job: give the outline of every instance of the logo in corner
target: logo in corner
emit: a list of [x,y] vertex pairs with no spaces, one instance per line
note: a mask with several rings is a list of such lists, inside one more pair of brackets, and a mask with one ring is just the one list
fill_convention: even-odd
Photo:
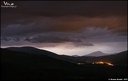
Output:
[[8,1],[3,1],[1,5],[1,8],[16,8],[18,6],[13,3],[7,2]]

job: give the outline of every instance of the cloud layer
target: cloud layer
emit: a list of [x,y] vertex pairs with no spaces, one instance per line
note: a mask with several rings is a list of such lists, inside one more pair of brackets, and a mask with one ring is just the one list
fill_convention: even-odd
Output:
[[[93,48],[101,51],[100,47],[104,47],[105,48],[101,50],[107,49],[106,48],[104,45],[109,45],[107,48],[109,51],[110,49],[115,42],[119,46],[119,42],[123,43],[122,48],[124,49],[127,47],[123,44],[127,42],[127,2],[125,1],[72,1],[21,1],[10,1],[16,4],[18,8],[1,8],[1,45],[2,47],[9,46],[25,46],[25,45],[38,47],[40,48],[44,47],[42,48],[48,47],[49,49],[52,47],[54,48],[59,47],[74,49],[72,48],[82,50],[82,48],[89,47]],[[97,49],[98,45],[102,45]],[[112,49],[114,50],[114,46]],[[3,2],[0,3],[3,4]]]
[[[75,46],[93,46],[93,43],[104,42],[126,42],[127,40],[127,35],[123,34],[122,36],[122,33],[113,33],[112,31],[108,30],[107,26],[106,28],[98,27],[100,28],[96,27],[98,28],[94,27],[88,27],[88,28],[80,30],[76,32],[69,32],[71,33],[67,32],[46,32],[35,34],[36,33],[31,34],[27,34],[22,36],[22,35],[17,36],[16,34],[16,36],[4,37],[5,36],[1,37],[1,40],[4,42],[6,42],[14,41],[15,45],[17,42],[21,43],[21,41],[24,45],[25,42],[34,43],[56,43],[57,46],[60,43],[72,42]],[[13,44],[12,42],[10,43]],[[6,43],[2,43],[4,44]]]

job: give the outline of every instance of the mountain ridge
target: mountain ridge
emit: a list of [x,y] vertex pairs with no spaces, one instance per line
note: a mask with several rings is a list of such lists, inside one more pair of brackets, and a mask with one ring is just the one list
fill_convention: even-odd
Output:
[[[46,54],[37,54],[22,52],[13,51],[6,49],[1,49],[1,63],[2,69],[1,67],[2,80],[79,80],[97,80],[107,80],[109,76],[110,77],[114,77],[118,78],[119,76],[125,78],[127,75],[127,66],[122,65],[120,66],[115,66],[114,64],[114,67],[102,65],[98,65],[90,63],[91,64],[83,63],[81,66],[81,62],[78,61],[82,59],[84,60],[87,58],[83,57],[73,57],[78,59],[79,60],[75,62],[77,63],[71,63],[73,62],[66,61],[59,59],[54,58],[46,55],[52,52],[47,52],[48,53]],[[120,53],[119,56],[116,55],[112,56],[112,60],[116,56],[116,59],[113,60],[118,60],[120,57]],[[127,54],[125,53],[127,52],[123,52],[122,54],[121,52],[121,56],[126,57]],[[92,59],[98,58],[101,58],[99,57],[94,57],[90,59],[93,61]],[[122,62],[126,61],[126,58],[122,61],[121,62]],[[71,57],[66,56],[69,59],[71,59]],[[46,51],[44,52],[41,53],[46,53]],[[121,60],[124,59],[124,58],[121,58]],[[98,59],[95,61],[100,60]],[[64,57],[66,57],[65,56],[61,56]],[[121,61],[117,61],[118,62],[120,62]],[[117,74],[118,71],[118,76]],[[102,77],[100,76],[103,75]]]
[[96,51],[89,54],[83,56],[92,56],[96,57],[108,55],[100,51]]

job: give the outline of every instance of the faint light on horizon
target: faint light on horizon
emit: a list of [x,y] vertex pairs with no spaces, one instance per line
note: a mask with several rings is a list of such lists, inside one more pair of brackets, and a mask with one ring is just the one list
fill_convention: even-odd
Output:
[[91,64],[95,64],[104,65],[113,66],[115,65],[109,62],[97,61],[99,62],[94,62]]

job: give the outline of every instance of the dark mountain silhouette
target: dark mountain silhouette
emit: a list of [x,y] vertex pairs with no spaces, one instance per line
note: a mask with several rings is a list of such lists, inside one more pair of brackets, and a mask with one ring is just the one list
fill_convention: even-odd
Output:
[[75,61],[75,63],[79,61],[80,62],[86,62],[88,58],[89,57],[81,57],[77,58],[72,56],[62,55],[58,55],[54,53],[44,50],[39,49],[32,47],[26,46],[28,47],[13,47],[5,48],[12,51],[23,52],[28,53],[32,54],[30,53],[38,55],[44,55],[54,58],[66,61],[73,62],[74,63]]
[[[15,80],[20,79],[18,80],[26,79],[24,80],[29,79],[27,80],[32,79],[32,80],[34,79],[38,80],[39,79],[43,80],[48,79],[46,80],[52,79],[53,79],[53,80],[57,78],[58,79],[66,79],[62,77],[67,75],[65,74],[69,73],[67,72],[73,69],[71,68],[77,68],[77,65],[69,62],[53,58],[42,54],[42,55],[26,53],[22,52],[11,51],[6,49],[1,49],[1,63],[2,67],[1,72],[2,70],[2,76],[3,80]],[[44,54],[52,54],[54,53],[44,51]],[[61,74],[62,72],[63,76],[59,74]],[[66,78],[68,78],[67,76]],[[43,54],[43,51],[42,52]]]
[[[2,54],[1,55],[2,61],[6,63],[9,63],[7,62],[11,63],[16,62],[14,63],[21,64],[19,63],[24,64],[26,64],[28,66],[32,64],[33,65],[35,65],[39,67],[46,67],[43,65],[47,65],[47,67],[47,68],[51,68],[49,67],[48,66],[54,65],[55,66],[56,65],[60,67],[67,67],[63,65],[65,65],[65,64],[62,63],[66,63],[66,65],[70,65],[71,65],[73,64],[66,61],[61,60],[50,57],[44,54],[54,54],[54,53],[46,51],[42,51],[44,50],[40,51],[42,52],[41,56],[40,54],[38,55],[37,53],[37,55],[33,53],[29,53],[21,52],[13,51],[5,49],[1,49]],[[73,65],[75,65],[74,63]],[[52,68],[54,68],[53,66]]]
[[[68,62],[67,60],[63,60],[52,57],[46,55],[58,55],[49,51],[41,50],[41,54],[40,55],[37,51],[37,55],[36,53],[14,51],[7,49],[1,49],[1,75],[2,79],[0,80],[109,80],[107,79],[111,77],[118,78],[126,78],[127,76],[127,67],[125,66],[114,66],[114,67],[102,65],[88,64],[84,63],[86,64],[81,65],[74,63]],[[71,58],[69,57],[64,55],[60,55],[60,57],[65,57],[69,59]],[[80,58],[84,59],[86,57],[74,57],[77,59],[81,60]],[[36,50],[35,48],[31,48],[31,51]],[[27,48],[27,50],[29,49],[30,51],[30,48]],[[102,78],[101,76],[102,74]],[[122,56],[122,53],[121,54]]]
[[72,57],[80,57],[77,55],[72,55]]
[[120,63],[126,64],[127,60],[127,51],[116,54],[109,55],[104,53],[100,51],[93,52],[93,53],[82,56],[76,56],[78,57],[74,56],[76,57],[72,56],[62,55],[55,54],[55,53],[44,50],[39,49],[32,47],[28,47],[30,46],[26,47],[14,47],[6,48],[6,49],[14,51],[27,53],[31,54],[42,55],[48,56],[53,58],[66,61],[76,63],[80,62],[84,62],[84,63],[88,61],[105,61],[112,62],[118,64],[122,64]]
[[83,56],[95,56],[93,57],[103,56],[108,55],[100,51],[95,51],[97,52],[94,52]]
[[25,46],[27,47],[12,47],[6,48],[6,49],[19,52],[31,53],[34,54],[43,55],[52,56],[50,57],[55,56],[56,56],[58,55],[52,52],[48,51],[41,49],[43,50],[33,47]]

